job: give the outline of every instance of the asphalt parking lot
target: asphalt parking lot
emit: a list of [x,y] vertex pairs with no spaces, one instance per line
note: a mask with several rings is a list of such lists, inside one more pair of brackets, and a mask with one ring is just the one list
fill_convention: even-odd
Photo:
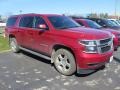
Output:
[[114,59],[111,63],[107,64],[105,69],[104,70],[100,70],[90,75],[86,76],[75,76],[77,75],[69,76],[64,76],[58,73],[50,63],[51,62],[47,61],[46,60],[36,56],[24,52],[17,54],[11,53],[13,52],[8,52],[0,53],[0,90],[120,90],[120,48],[119,51],[115,52],[114,55]]

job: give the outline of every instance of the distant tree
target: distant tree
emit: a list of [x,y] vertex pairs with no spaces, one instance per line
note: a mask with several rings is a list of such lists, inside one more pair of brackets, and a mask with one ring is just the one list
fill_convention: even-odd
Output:
[[107,18],[109,17],[108,12],[107,14],[106,12],[104,17]]
[[102,13],[100,13],[99,16],[100,18],[104,18],[104,14]]
[[89,18],[98,18],[98,15],[96,13],[92,13],[87,16]]
[[76,15],[68,15],[69,17],[74,18],[85,18],[81,15],[74,14]]
[[99,16],[101,18],[108,18],[108,13],[100,13]]

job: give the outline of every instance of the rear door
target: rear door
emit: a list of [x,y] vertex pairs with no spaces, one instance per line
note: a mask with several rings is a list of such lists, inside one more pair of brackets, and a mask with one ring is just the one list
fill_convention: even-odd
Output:
[[33,30],[32,32],[33,26],[34,16],[24,16],[22,17],[21,17],[19,25],[19,36],[22,38],[20,40],[22,44],[22,46],[27,48],[32,49],[32,47],[34,43],[33,42]]

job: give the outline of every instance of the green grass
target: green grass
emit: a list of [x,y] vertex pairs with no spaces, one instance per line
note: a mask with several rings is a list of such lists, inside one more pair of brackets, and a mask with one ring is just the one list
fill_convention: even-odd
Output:
[[4,32],[4,27],[0,27],[0,34]]
[[7,39],[2,36],[0,36],[0,52],[4,51],[5,50],[9,50],[10,49],[9,44]]

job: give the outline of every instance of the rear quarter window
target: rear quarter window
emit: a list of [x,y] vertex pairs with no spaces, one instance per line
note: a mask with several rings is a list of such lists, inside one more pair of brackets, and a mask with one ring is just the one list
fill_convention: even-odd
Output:
[[9,27],[10,26],[14,26],[17,20],[17,17],[12,17],[8,19],[7,22],[7,26]]

